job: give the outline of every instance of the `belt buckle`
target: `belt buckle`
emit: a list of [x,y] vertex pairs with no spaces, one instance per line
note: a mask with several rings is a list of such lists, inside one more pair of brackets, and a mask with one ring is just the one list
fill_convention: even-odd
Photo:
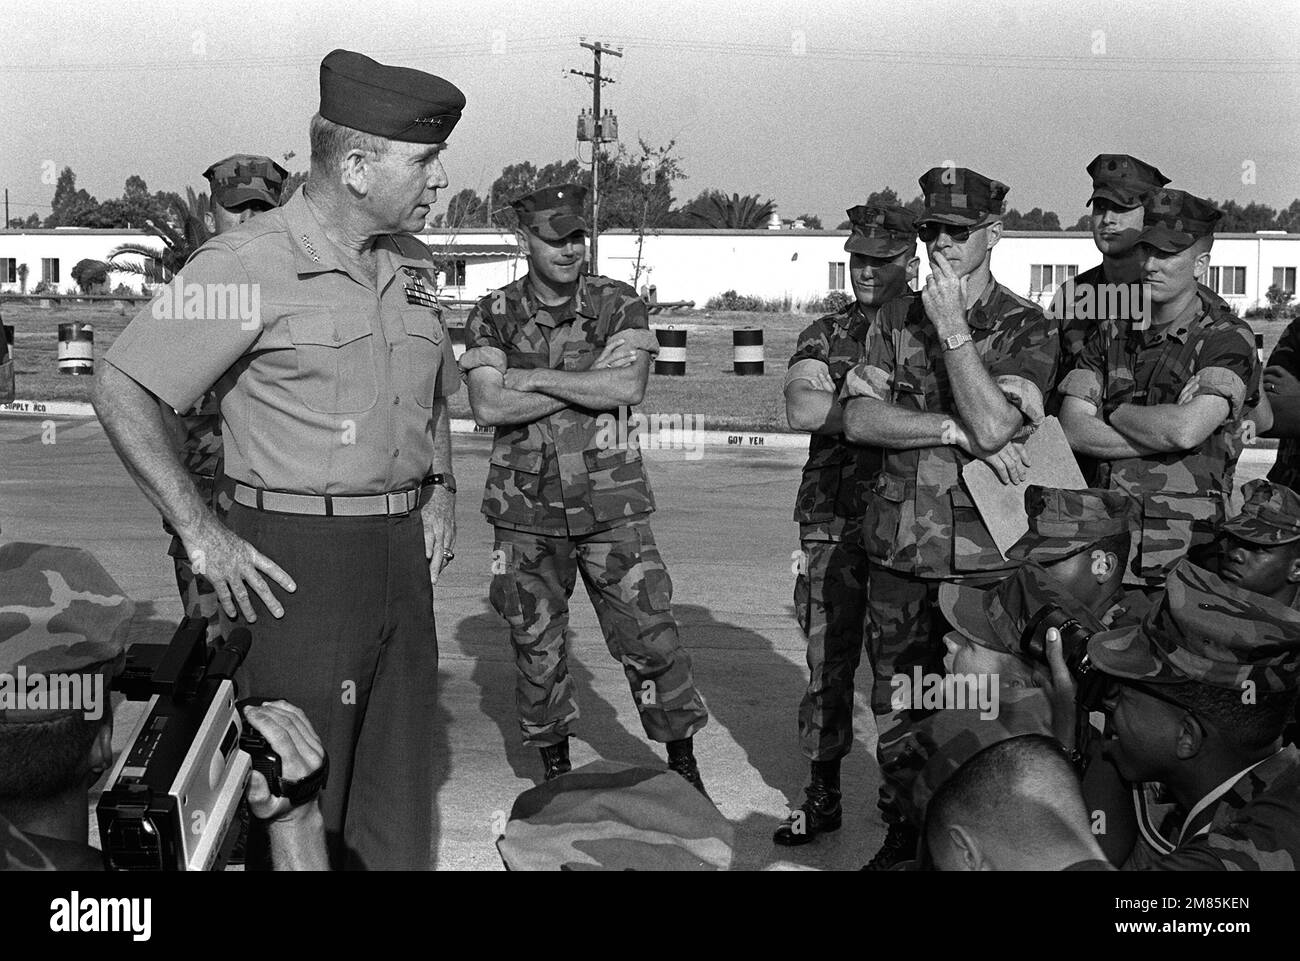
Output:
[[397,516],[409,513],[410,509],[406,491],[386,492],[386,508],[388,516]]

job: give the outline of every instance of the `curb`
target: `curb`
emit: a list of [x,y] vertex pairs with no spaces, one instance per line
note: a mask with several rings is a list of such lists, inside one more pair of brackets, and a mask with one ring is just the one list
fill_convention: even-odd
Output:
[[[673,450],[690,449],[702,446],[740,448],[808,450],[809,435],[801,433],[702,430],[688,431],[667,429],[645,432],[642,437],[642,450]],[[95,417],[92,406],[86,402],[16,400],[12,403],[0,404],[0,415],[34,416]],[[1276,457],[1276,447],[1250,447],[1242,452],[1238,463],[1256,465],[1273,463]],[[471,419],[451,418],[451,433],[489,435],[493,433],[492,428],[479,428]]]

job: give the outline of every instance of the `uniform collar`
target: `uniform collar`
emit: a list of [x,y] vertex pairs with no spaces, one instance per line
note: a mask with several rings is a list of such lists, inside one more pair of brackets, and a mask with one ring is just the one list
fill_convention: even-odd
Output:
[[[1286,762],[1296,749],[1292,746],[1286,745],[1275,753],[1249,765],[1227,779],[1204,796],[1189,812],[1185,819],[1178,838],[1179,845],[1210,830],[1220,803],[1230,795],[1238,802],[1233,808],[1253,800],[1260,779],[1265,783],[1272,780],[1276,773],[1275,768],[1286,767]],[[1253,772],[1259,772],[1257,778],[1246,778]]]
[[988,330],[995,326],[999,317],[996,305],[1000,297],[1000,286],[994,277],[990,274],[989,280],[979,299],[967,309],[967,325],[974,329]]
[[[306,197],[304,185],[284,206],[284,215],[293,245],[295,266],[299,275],[338,271],[353,275],[339,254],[337,246],[327,237],[315,210]],[[429,267],[429,256],[421,257],[403,253],[393,234],[376,239],[375,246],[379,260],[378,283],[381,290],[400,267]]]
[[520,288],[520,297],[526,318],[533,320],[542,326],[555,327],[581,316],[588,319],[597,319],[598,313],[591,304],[591,294],[586,275],[580,276],[578,288],[573,298],[563,304],[553,306],[542,304],[534,295],[526,274],[519,282]]
[[1159,343],[1166,338],[1184,344],[1192,327],[1205,310],[1205,306],[1199,294],[1177,318],[1158,331],[1148,330],[1142,332],[1142,342],[1144,346],[1149,346]]

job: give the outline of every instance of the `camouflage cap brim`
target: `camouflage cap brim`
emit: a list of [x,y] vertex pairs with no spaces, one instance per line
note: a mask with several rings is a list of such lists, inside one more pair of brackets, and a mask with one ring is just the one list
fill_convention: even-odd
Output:
[[214,189],[212,193],[212,201],[225,208],[231,209],[245,203],[256,201],[262,202],[273,208],[278,206],[278,198],[265,188],[249,185],[238,185],[225,190]]
[[575,233],[586,233],[590,230],[584,217],[568,214],[542,216],[520,221],[526,228],[537,236],[550,241],[556,241],[565,239]]
[[1105,199],[1119,207],[1126,209],[1135,209],[1144,205],[1144,193],[1136,190],[1127,190],[1116,185],[1101,185],[1094,188],[1092,193],[1088,200],[1086,205],[1090,206],[1098,199]]
[[1150,639],[1144,634],[1142,624],[1096,633],[1088,642],[1088,656],[1093,666],[1107,674],[1120,678],[1149,681],[1159,683],[1181,683],[1188,679],[1176,672],[1168,662],[1156,657]]
[[854,234],[847,239],[843,249],[848,252],[861,254],[866,256],[892,258],[909,251],[915,251],[916,245],[915,238],[902,238],[895,240],[883,237],[870,237]]
[[1005,638],[1011,629],[1005,626],[1001,629],[992,622],[986,603],[987,590],[979,588],[948,583],[943,583],[940,587],[938,597],[940,609],[948,623],[958,633],[977,645],[1004,653],[1015,653]]
[[927,209],[917,220],[918,229],[928,223],[936,223],[972,227],[989,223],[994,220],[1001,219],[1001,215],[969,214],[971,213]]
[[1043,537],[1035,534],[1031,531],[1025,534],[1006,551],[1006,559],[1023,562],[1032,561],[1041,565],[1063,560],[1073,556],[1096,545],[1097,538],[1093,536],[1086,538],[1065,538]]
[[1196,235],[1183,231],[1176,231],[1164,223],[1158,223],[1151,226],[1145,227],[1137,239],[1136,244],[1145,244],[1167,253],[1177,253],[1190,247],[1197,239]]
[[1247,515],[1238,515],[1223,522],[1220,529],[1250,543],[1268,546],[1277,546],[1300,541],[1300,531],[1287,531],[1265,522],[1256,517]]

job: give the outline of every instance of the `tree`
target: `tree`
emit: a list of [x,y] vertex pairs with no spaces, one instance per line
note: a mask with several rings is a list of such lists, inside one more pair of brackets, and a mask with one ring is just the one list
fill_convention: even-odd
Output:
[[20,229],[41,228],[41,219],[39,214],[33,213],[25,219],[21,218],[11,218],[8,224],[9,229]]
[[491,225],[490,210],[488,203],[471,188],[463,188],[451,197],[447,204],[446,211],[435,216],[434,225],[440,227],[446,227],[454,230],[469,227],[487,227]]
[[797,216],[796,220],[803,220],[806,229],[815,230],[819,230],[823,229],[820,217],[812,214],[805,213]]
[[555,161],[539,169],[527,161],[507,166],[493,183],[489,195],[495,205],[491,213],[491,221],[498,226],[512,230],[517,224],[517,217],[509,204],[513,199],[543,187],[575,182],[590,187],[590,173],[575,159],[564,161]]
[[1092,228],[1091,223],[1091,214],[1086,214],[1081,216],[1077,222],[1070,229],[1077,232],[1086,232],[1091,233]]
[[[904,204],[897,192],[893,188],[887,187],[880,191],[874,191],[867,196],[864,205],[902,206],[918,216],[924,211],[924,201],[922,196],[918,195]],[[845,219],[836,228],[842,230],[851,228],[851,221]]]
[[27,285],[30,269],[27,263],[20,263],[17,267],[16,271],[20,286],[20,293],[25,295],[27,290]]
[[1285,317],[1287,304],[1294,298],[1294,293],[1283,290],[1279,285],[1273,284],[1266,291],[1265,298],[1269,306],[1268,313],[1270,318]]
[[296,191],[305,183],[308,178],[308,172],[299,171],[291,173],[286,177],[281,189],[280,201],[280,205],[283,206],[288,202]]
[[[189,258],[210,236],[205,218],[211,213],[209,195],[186,187],[186,201],[173,204],[169,218],[148,219],[145,226],[152,234],[163,242],[162,250],[148,244],[132,242],[120,245],[108,254],[109,269],[143,275],[148,282],[166,282],[177,273]],[[119,260],[124,255],[143,257],[143,263]]]
[[683,212],[692,227],[707,229],[758,229],[764,227],[777,206],[774,201],[764,200],[758,195],[749,195],[742,197],[737,193],[729,197],[718,190],[709,189],[703,192],[684,207]]
[[1036,207],[1024,214],[1013,208],[1003,216],[1004,228],[1011,230],[1025,230],[1058,231],[1062,229],[1058,215],[1052,211],[1044,212],[1041,208]]
[[91,259],[82,259],[71,269],[71,276],[85,294],[92,294],[94,288],[102,285],[107,282],[109,267],[105,262]]
[[71,168],[65,166],[57,178],[52,204],[52,213],[45,219],[44,226],[48,228],[62,226],[85,226],[85,221],[91,219],[97,212],[99,206],[97,201],[83,189],[76,188],[76,177]]

